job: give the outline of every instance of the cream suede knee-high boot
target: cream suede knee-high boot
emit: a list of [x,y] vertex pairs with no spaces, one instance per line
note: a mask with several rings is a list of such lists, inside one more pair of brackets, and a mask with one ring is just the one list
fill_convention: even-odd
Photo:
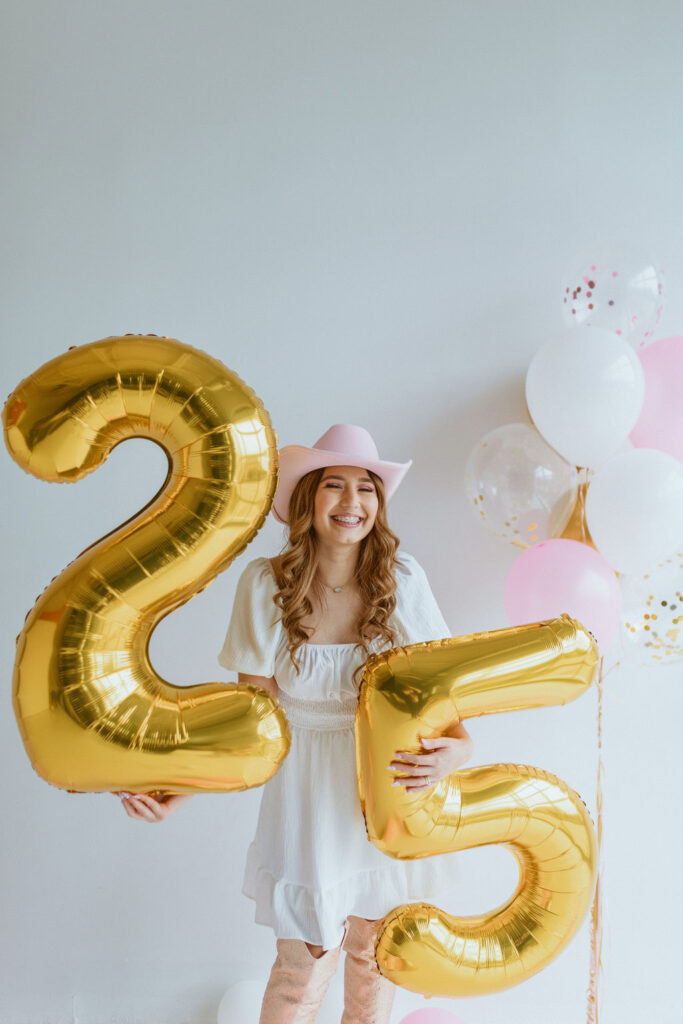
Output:
[[375,960],[374,945],[381,921],[371,921],[349,915],[346,935],[342,944],[346,954],[344,970],[344,1011],[341,1024],[389,1024],[396,986],[380,973]]
[[298,939],[277,939],[277,957],[271,970],[262,1005],[259,1024],[310,1024],[314,1022],[323,999],[338,965],[342,946],[325,951],[316,959],[303,941]]

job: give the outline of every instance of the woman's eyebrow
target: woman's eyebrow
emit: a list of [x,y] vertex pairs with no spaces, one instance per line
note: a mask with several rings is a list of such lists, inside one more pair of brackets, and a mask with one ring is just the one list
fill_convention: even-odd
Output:
[[[333,480],[340,480],[344,482],[345,478],[337,475],[330,475],[323,477],[323,481],[335,479]],[[358,477],[359,482],[365,482],[372,483],[372,480],[368,477]]]

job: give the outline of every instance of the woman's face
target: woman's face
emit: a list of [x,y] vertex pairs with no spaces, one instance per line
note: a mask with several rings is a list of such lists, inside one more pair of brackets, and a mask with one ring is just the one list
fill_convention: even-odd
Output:
[[340,544],[357,544],[373,530],[378,507],[378,496],[375,486],[366,470],[350,466],[325,467],[315,495],[313,525],[319,540]]

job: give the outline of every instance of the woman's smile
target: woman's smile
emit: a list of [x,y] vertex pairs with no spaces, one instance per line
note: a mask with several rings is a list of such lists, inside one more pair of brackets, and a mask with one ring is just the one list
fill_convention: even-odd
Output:
[[340,515],[338,516],[334,515],[330,517],[336,524],[344,528],[354,528],[360,525],[365,520],[359,516],[345,515]]

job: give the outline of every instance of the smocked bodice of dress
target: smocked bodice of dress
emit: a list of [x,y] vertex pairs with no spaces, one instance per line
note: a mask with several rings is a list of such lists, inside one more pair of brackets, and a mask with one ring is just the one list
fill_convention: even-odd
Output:
[[[223,648],[217,660],[226,668],[239,672],[275,678],[280,692],[297,700],[335,702],[345,705],[356,704],[358,682],[353,680],[356,668],[368,659],[364,648],[351,644],[304,643],[296,652],[299,668],[298,674],[287,649],[287,635],[280,621],[280,612],[273,599],[278,589],[271,563],[267,558],[257,558],[246,565],[238,582],[232,616]],[[435,600],[423,569],[411,555],[399,551],[396,569],[396,608],[389,621],[396,633],[395,646],[447,637],[451,634]],[[391,646],[379,636],[369,643],[370,654],[387,649]]]

